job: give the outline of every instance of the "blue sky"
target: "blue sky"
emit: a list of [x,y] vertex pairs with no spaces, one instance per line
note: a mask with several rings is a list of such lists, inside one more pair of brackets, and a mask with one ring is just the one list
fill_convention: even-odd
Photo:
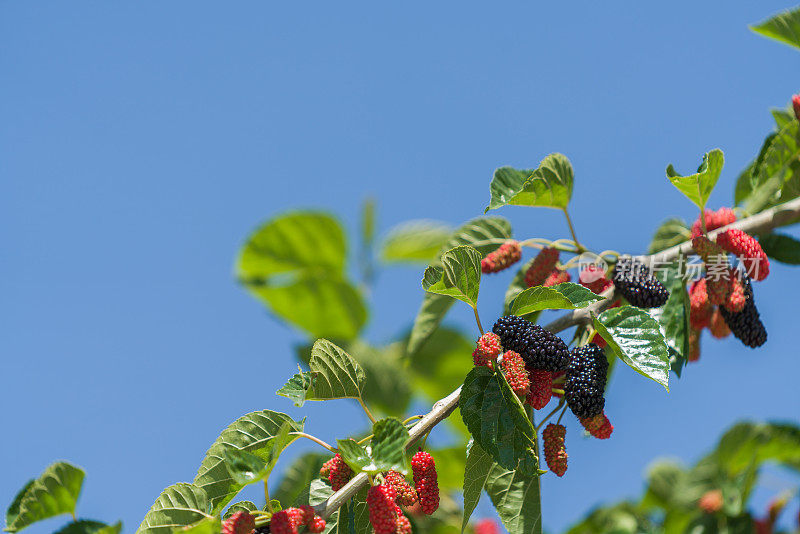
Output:
[[[767,0],[759,2],[479,3],[225,3],[1,2],[0,9],[0,240],[2,419],[0,503],[8,503],[21,485],[55,459],[67,459],[88,470],[79,515],[111,521],[121,518],[131,533],[161,490],[175,481],[190,481],[206,449],[226,425],[245,412],[268,407],[310,417],[310,431],[331,439],[361,427],[360,412],[345,403],[298,410],[272,393],[293,370],[293,345],[303,336],[271,319],[232,279],[232,262],[244,237],[258,222],[292,207],[321,207],[337,213],[352,232],[364,197],[378,199],[380,232],[408,218],[433,218],[456,224],[482,213],[493,168],[502,165],[533,166],[550,151],[565,152],[577,172],[571,211],[580,237],[593,248],[643,252],[658,222],[671,215],[694,218],[692,207],[665,180],[664,167],[693,170],[705,150],[721,147],[727,163],[711,206],[729,205],[736,174],[757,151],[772,123],[768,108],[784,106],[800,86],[800,54],[751,33],[746,26],[790,5]],[[571,468],[564,479],[544,478],[544,523],[558,531],[596,504],[640,492],[644,467],[657,456],[670,455],[691,461],[713,444],[719,432],[738,418],[796,418],[800,394],[796,384],[796,271],[776,265],[769,279],[755,288],[770,337],[764,349],[752,352],[734,340],[704,344],[702,358],[669,393],[625,368],[615,376],[607,406],[617,431],[605,442],[583,440],[573,420],[567,437]],[[410,325],[421,297],[419,268],[391,268],[382,273],[375,288],[369,340],[384,342]],[[565,237],[566,227],[555,211],[510,208],[503,210],[520,237]],[[481,305],[484,322],[497,315],[506,278],[485,283]],[[450,321],[472,330],[469,314],[457,312]],[[49,532],[63,520],[30,528],[31,534]]]

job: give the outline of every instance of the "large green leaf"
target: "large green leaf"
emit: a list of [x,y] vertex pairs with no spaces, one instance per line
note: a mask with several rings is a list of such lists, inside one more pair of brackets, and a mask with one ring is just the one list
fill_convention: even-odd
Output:
[[800,6],[774,16],[758,24],[749,27],[755,32],[797,48],[800,48]]
[[222,517],[222,519],[227,519],[235,513],[241,511],[250,512],[258,510],[258,506],[251,501],[245,500],[231,504],[225,512]]
[[752,199],[757,185],[759,170],[763,164],[764,158],[773,140],[778,134],[774,132],[767,135],[762,145],[756,158],[742,171],[737,179],[734,192],[734,203],[737,205],[747,202],[748,206],[752,207],[760,202],[767,202],[778,192],[779,184],[772,185],[770,191],[765,191],[764,187],[759,188],[755,199]]
[[737,474],[746,470],[754,461],[757,466],[766,461],[771,461],[800,472],[800,428],[797,424],[783,423],[754,423],[746,422],[735,425],[722,436],[712,456],[718,464],[731,474]]
[[511,314],[521,316],[543,310],[566,309],[574,309],[583,308],[604,298],[594,293],[581,285],[569,282],[565,282],[551,287],[537,286],[521,291],[512,303]]
[[390,470],[394,470],[405,474],[408,470],[405,448],[409,440],[409,432],[402,422],[393,418],[386,418],[378,421],[373,425],[373,437],[370,443],[369,451],[353,439],[337,440],[338,447],[343,459],[356,472],[365,472],[373,475]]
[[381,347],[374,347],[360,340],[356,340],[348,345],[348,350],[363,368],[367,378],[363,392],[363,398],[369,406],[382,411],[388,415],[395,415],[399,416],[405,414],[412,396],[411,375],[406,365],[405,350],[403,343],[397,342]]
[[271,496],[288,506],[308,503],[308,489],[312,480],[319,477],[320,470],[324,462],[330,459],[330,454],[305,453],[294,460],[283,472],[283,477],[273,492],[271,489]]
[[520,170],[509,167],[503,167],[496,170],[490,185],[490,202],[484,212],[507,205],[534,206],[566,209],[572,194],[574,176],[572,167],[566,156],[558,153],[552,153],[544,158],[537,169]]
[[173,528],[173,534],[219,534],[222,529],[222,524],[220,518],[216,516],[211,517],[206,517],[195,523],[187,526],[181,526]]
[[222,458],[234,483],[233,490],[240,489],[246,485],[267,479],[274,467],[283,449],[295,439],[289,433],[292,426],[288,423],[284,423],[273,439],[269,448],[260,455],[253,454],[244,450],[229,448],[222,449]]
[[302,407],[307,400],[312,400],[313,392],[313,374],[309,371],[301,371],[291,377],[275,394],[286,397],[292,400],[297,407]]
[[526,473],[536,473],[538,460],[536,452],[536,433],[520,401],[509,387],[503,375],[492,371],[485,367],[473,367],[466,377],[461,392],[459,404],[462,418],[473,438],[497,463],[509,469],[519,469]]
[[319,339],[313,344],[309,366],[314,378],[314,400],[320,400],[342,398],[362,398],[366,376],[360,365],[345,351],[333,343],[325,339]]
[[800,264],[800,241],[793,237],[785,234],[777,233],[770,233],[759,237],[759,243],[766,254],[771,258],[783,263],[794,265]]
[[669,357],[667,344],[661,332],[659,323],[644,310],[627,305],[605,311],[593,319],[594,326],[617,357],[642,375],[652,379],[668,389],[669,367]]
[[165,489],[157,499],[138,528],[135,534],[171,534],[174,527],[187,526],[212,516],[211,503],[205,491],[201,488],[193,484],[177,483]]
[[[308,502],[311,506],[315,506],[321,504],[327,500],[334,493],[328,483],[317,478],[311,481],[309,491]],[[334,512],[326,521],[326,527],[322,534],[329,534],[333,532],[337,532],[339,519],[341,517],[346,517],[347,506],[345,506]]]
[[122,523],[118,522],[112,525],[107,524],[99,521],[91,520],[75,520],[56,532],[56,534],[119,534],[122,528]]
[[427,220],[414,220],[403,223],[392,229],[384,240],[381,251],[381,259],[387,263],[403,262],[427,264],[434,260],[451,235],[452,229],[444,223]]
[[81,490],[84,477],[84,471],[66,462],[56,462],[48,467],[40,476],[25,486],[21,492],[17,495],[6,513],[6,531],[16,532],[38,521],[63,514],[74,514],[77,501]]
[[686,176],[682,176],[677,173],[671,164],[667,167],[666,172],[668,178],[677,189],[702,210],[704,209],[708,199],[716,184],[721,173],[724,163],[724,156],[722,151],[718,149],[714,149],[704,155],[703,160],[697,172]]
[[677,361],[673,363],[672,367],[679,376],[689,352],[689,298],[686,288],[686,282],[681,273],[678,264],[674,264],[666,268],[660,269],[655,273],[669,291],[670,295],[666,304],[661,308],[650,310],[650,314],[658,321],[663,335],[671,354],[674,354]]
[[485,488],[507,531],[516,534],[542,534],[540,480],[537,474],[529,475],[516,470],[510,470],[494,463],[485,482]]
[[459,246],[444,253],[441,258],[441,265],[432,265],[426,268],[423,276],[422,285],[423,289],[428,292],[448,296],[460,300],[475,308],[477,304],[481,274],[481,253],[469,246]]
[[254,455],[266,462],[273,462],[282,449],[296,438],[291,436],[286,438],[284,432],[302,432],[305,423],[295,421],[285,414],[268,410],[263,410],[244,415],[235,421],[224,430],[209,449],[193,482],[206,493],[211,504],[213,513],[219,513],[241,489],[245,485],[232,478],[225,460],[225,452],[243,451]]
[[691,231],[687,224],[682,219],[676,218],[670,218],[665,221],[659,226],[654,235],[649,246],[648,254],[653,254],[674,246],[691,239]]
[[[466,223],[454,231],[443,247],[441,253],[461,245],[468,245],[476,249],[484,256],[494,250],[511,237],[511,225],[506,219],[499,217],[479,217]],[[415,319],[407,348],[408,354],[413,354],[418,351],[437,328],[455,300],[446,296],[425,292],[421,307]]]
[[755,213],[769,207],[796,197],[800,194],[800,139],[798,131],[798,121],[794,120],[787,123],[776,133],[768,137],[756,161],[751,176],[751,190],[746,199],[745,207],[748,212]]
[[464,503],[462,524],[461,531],[463,533],[467,526],[472,513],[476,508],[492,467],[494,463],[492,459],[473,439],[467,444],[466,459],[463,481],[463,493]]

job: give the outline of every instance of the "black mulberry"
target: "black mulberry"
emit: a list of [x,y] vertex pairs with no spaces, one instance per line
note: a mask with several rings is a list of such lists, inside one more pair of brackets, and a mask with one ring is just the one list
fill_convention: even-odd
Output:
[[569,364],[570,358],[569,350],[564,342],[556,335],[522,318],[514,316],[506,316],[498,319],[493,328],[493,332],[499,336],[504,349],[519,353],[524,360],[529,373],[533,370],[542,370],[552,372],[564,371]]
[[669,298],[669,291],[654,277],[643,263],[628,257],[618,259],[614,267],[613,274],[613,281],[615,286],[625,298],[633,305],[640,308],[655,308],[663,306]]
[[740,312],[731,312],[721,305],[718,309],[724,321],[735,336],[747,346],[754,348],[761,346],[767,341],[767,333],[755,304],[751,283],[749,277],[743,276],[742,280],[745,290],[745,295],[746,301],[743,308]]
[[608,362],[602,348],[592,343],[572,350],[572,359],[566,372],[566,380],[564,385],[565,397],[570,408],[579,419],[584,419],[594,417],[603,411],[605,400],[604,395],[608,366]]

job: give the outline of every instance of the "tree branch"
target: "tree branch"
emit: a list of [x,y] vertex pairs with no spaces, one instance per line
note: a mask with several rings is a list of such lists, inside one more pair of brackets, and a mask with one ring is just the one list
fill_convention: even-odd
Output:
[[[798,198],[752,216],[743,219],[709,233],[710,238],[727,229],[737,228],[752,234],[762,233],[780,226],[796,222],[800,217],[800,198]],[[430,412],[409,430],[411,438],[408,448],[412,447],[417,440],[449,416],[458,405],[461,387],[435,403]],[[606,298],[587,307],[569,312],[543,327],[555,334],[572,326],[586,323],[591,320],[591,316],[607,308],[614,300],[614,291],[612,287],[602,294]],[[345,486],[335,493],[325,502],[315,506],[316,513],[326,519],[352,497],[358,490],[369,482],[368,475],[360,473],[348,482]],[[668,262],[675,259],[681,254],[688,255],[692,252],[691,240],[649,256],[639,256],[640,259],[658,262]]]

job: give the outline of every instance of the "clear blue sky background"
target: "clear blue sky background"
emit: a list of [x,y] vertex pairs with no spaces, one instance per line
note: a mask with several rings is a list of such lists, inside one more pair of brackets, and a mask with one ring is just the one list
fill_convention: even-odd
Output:
[[[379,202],[379,231],[410,218],[435,218],[455,224],[482,213],[493,168],[500,165],[533,166],[550,151],[568,154],[577,173],[572,209],[580,238],[594,248],[643,252],[657,223],[671,214],[693,219],[694,211],[663,177],[666,164],[691,171],[708,148],[723,148],[727,163],[711,205],[730,204],[735,175],[757,151],[772,122],[768,108],[784,106],[800,86],[800,53],[750,33],[746,26],[788,6],[784,1],[730,2],[383,3],[149,2],[0,2],[0,203],[1,385],[0,501],[5,507],[19,487],[55,459],[69,459],[88,470],[79,515],[123,523],[131,533],[163,487],[177,481],[190,481],[206,449],[226,425],[249,410],[272,408],[310,416],[310,431],[331,439],[361,427],[360,412],[343,402],[298,410],[272,393],[294,368],[292,345],[303,337],[272,318],[232,280],[232,262],[245,235],[261,220],[292,207],[323,207],[338,213],[352,232],[361,200],[373,194]],[[800,404],[796,342],[797,271],[778,265],[756,289],[770,337],[765,349],[753,352],[732,339],[704,345],[702,358],[669,393],[625,368],[616,374],[607,407],[617,429],[610,441],[583,440],[573,420],[568,437],[570,468],[565,479],[544,478],[544,525],[558,531],[596,504],[639,493],[646,464],[665,454],[692,461],[713,444],[720,431],[739,418],[796,418]],[[374,343],[387,340],[410,325],[421,297],[420,269],[392,268],[379,277],[368,336]],[[556,211],[509,208],[499,213],[512,219],[518,236],[564,237],[567,229]],[[486,321],[497,315],[505,278],[485,283],[481,309]],[[761,504],[786,481],[777,474],[757,496]],[[32,534],[48,532],[64,522],[60,518],[29,529]],[[473,329],[468,314],[454,313],[450,323]]]

